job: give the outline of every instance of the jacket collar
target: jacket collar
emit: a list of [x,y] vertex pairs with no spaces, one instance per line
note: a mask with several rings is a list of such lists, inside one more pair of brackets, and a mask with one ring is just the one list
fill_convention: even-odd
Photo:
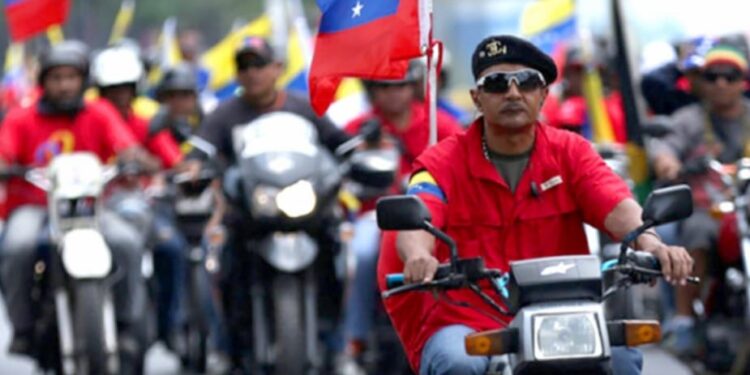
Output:
[[[548,135],[544,125],[538,122],[535,125],[535,138],[533,148],[527,166],[517,187],[516,194],[526,194],[530,192],[530,184],[532,181],[537,185],[542,183],[541,178],[551,178],[555,173],[559,173],[558,167],[544,161],[548,159],[549,147]],[[469,173],[474,178],[488,181],[492,183],[497,184],[509,189],[507,184],[502,178],[491,161],[487,160],[484,154],[482,142],[483,129],[484,125],[483,116],[474,121],[466,134],[467,140],[467,150],[469,165]]]

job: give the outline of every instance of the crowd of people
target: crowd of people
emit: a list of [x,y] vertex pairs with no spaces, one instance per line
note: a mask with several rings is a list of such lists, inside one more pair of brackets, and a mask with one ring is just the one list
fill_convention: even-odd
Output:
[[[239,92],[205,112],[205,78],[196,64],[188,61],[165,70],[156,86],[144,88],[149,71],[139,47],[122,42],[93,53],[84,44],[71,40],[50,46],[38,57],[37,85],[30,102],[7,107],[0,128],[0,172],[13,166],[44,167],[58,154],[80,151],[92,152],[104,163],[116,162],[124,169],[133,168],[139,172],[125,177],[110,189],[100,224],[106,241],[126,276],[116,282],[117,326],[123,348],[150,346],[139,334],[147,291],[141,279],[142,255],[147,248],[153,252],[157,282],[157,338],[175,353],[185,349],[180,329],[184,289],[186,240],[174,222],[173,207],[155,202],[146,208],[153,220],[140,220],[139,212],[126,204],[128,196],[164,185],[167,172],[178,171],[196,178],[208,163],[224,172],[239,160],[232,131],[270,112],[292,112],[314,123],[319,143],[331,151],[375,125],[378,129],[378,143],[398,148],[400,159],[394,183],[380,195],[412,193],[428,205],[434,224],[456,239],[460,254],[482,256],[490,266],[506,270],[511,260],[589,252],[582,224],[586,222],[618,240],[641,224],[641,209],[625,183],[607,167],[591,145],[594,124],[583,90],[585,71],[594,65],[604,79],[604,104],[615,143],[624,144],[628,140],[618,82],[603,51],[594,63],[583,58],[580,46],[568,45],[562,67],[528,41],[510,36],[491,36],[479,42],[472,56],[474,118],[442,97],[437,117],[437,146],[429,148],[429,118],[424,102],[424,63],[414,59],[402,80],[363,80],[371,110],[342,127],[314,114],[306,97],[277,86],[285,65],[265,38],[244,37],[233,53]],[[743,94],[747,93],[748,61],[746,47],[734,40],[701,38],[681,45],[680,57],[644,74],[640,84],[651,114],[671,116],[671,133],[647,145],[656,178],[670,183],[682,180],[682,167],[687,161],[707,155],[727,164],[749,155],[750,104]],[[351,217],[354,233],[347,246],[357,264],[344,287],[336,371],[343,374],[360,374],[379,303],[377,297],[386,274],[403,272],[408,283],[432,280],[438,265],[448,259],[447,249],[425,232],[379,232],[374,211],[375,199],[369,196]],[[658,257],[668,281],[675,285],[675,311],[667,326],[673,336],[669,346],[680,356],[695,350],[693,301],[698,298],[698,287],[684,287],[688,275],[707,276],[722,224],[709,215],[710,207],[723,197],[719,182],[706,174],[689,177],[697,212],[683,223],[643,234],[633,245]],[[45,193],[19,177],[7,180],[0,210],[6,220],[0,240],[0,284],[13,328],[12,354],[30,354],[34,345],[31,294],[37,248],[50,245]],[[385,301],[385,308],[402,343],[412,369],[421,374],[484,373],[488,360],[463,354],[463,336],[474,331],[494,328],[497,324],[483,316],[425,294],[409,294]],[[212,186],[215,211],[204,230],[205,236],[228,229],[221,279],[214,287],[231,297],[232,284],[247,276],[240,260],[244,242],[259,236],[251,222],[225,201],[219,179]],[[229,315],[220,320],[213,349],[238,363],[237,337]],[[615,348],[612,353],[615,374],[639,374],[642,360],[635,349]],[[319,234],[323,243],[341,243],[336,230]],[[455,293],[454,300],[477,304],[473,295]],[[197,53],[186,46],[186,57]]]

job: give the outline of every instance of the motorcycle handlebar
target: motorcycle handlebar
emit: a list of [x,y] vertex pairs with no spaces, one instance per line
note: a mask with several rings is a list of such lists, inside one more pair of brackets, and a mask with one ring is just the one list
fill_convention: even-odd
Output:
[[[385,298],[394,295],[411,291],[428,289],[433,288],[443,288],[448,289],[464,287],[464,281],[470,280],[467,275],[461,272],[455,273],[450,273],[450,264],[441,264],[436,273],[434,281],[423,283],[405,284],[404,273],[397,273],[387,274],[385,279],[387,291],[383,294]],[[660,261],[653,254],[642,251],[629,251],[627,255],[627,264],[624,266],[615,266],[604,271],[618,271],[629,275],[633,282],[638,283],[644,283],[649,282],[656,277],[662,277]],[[481,276],[477,277],[472,277],[472,279],[495,279],[500,278],[503,274],[500,270],[487,269],[481,272]],[[687,281],[694,284],[698,284],[700,280],[698,277],[687,277]]]
[[[618,271],[627,274],[634,283],[648,283],[653,279],[659,277],[663,277],[661,270],[661,264],[658,258],[649,252],[641,251],[631,251],[626,254],[627,263],[624,267],[618,266],[604,271]],[[701,280],[697,277],[691,276],[686,279],[689,283],[698,284]]]

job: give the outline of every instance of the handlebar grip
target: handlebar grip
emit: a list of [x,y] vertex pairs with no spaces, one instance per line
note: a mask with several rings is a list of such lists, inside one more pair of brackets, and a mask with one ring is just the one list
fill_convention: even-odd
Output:
[[[632,251],[628,253],[628,257],[632,264],[638,267],[655,271],[661,271],[661,265],[659,259],[652,254],[647,252],[641,251]],[[700,284],[700,278],[693,276],[688,276],[686,281],[693,284]]]
[[386,288],[390,290],[391,289],[399,287],[404,285],[404,277],[403,273],[393,273],[395,274],[390,274],[386,275]]
[[628,257],[632,264],[638,267],[656,271],[661,271],[661,266],[660,261],[652,254],[647,252],[641,251],[632,251],[628,253]]

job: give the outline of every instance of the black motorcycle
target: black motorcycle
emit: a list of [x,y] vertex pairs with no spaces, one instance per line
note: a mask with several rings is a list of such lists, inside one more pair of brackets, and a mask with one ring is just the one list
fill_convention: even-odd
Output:
[[[362,140],[357,138],[341,146],[335,156],[319,143],[316,127],[303,117],[288,112],[274,112],[234,129],[233,140],[237,162],[224,175],[224,188],[234,210],[241,213],[239,220],[242,233],[233,233],[233,268],[243,271],[231,281],[234,292],[228,299],[236,306],[227,307],[230,324],[237,329],[243,326],[250,327],[251,337],[243,336],[243,332],[229,332],[239,341],[253,348],[253,357],[248,359],[246,351],[242,355],[243,366],[278,374],[300,374],[321,371],[330,354],[321,343],[319,333],[332,333],[339,320],[342,290],[342,283],[335,269],[335,257],[343,256],[338,238],[341,213],[337,198],[343,175],[356,171],[361,173],[368,169],[342,161]],[[370,175],[377,179],[381,174],[375,169]]]

